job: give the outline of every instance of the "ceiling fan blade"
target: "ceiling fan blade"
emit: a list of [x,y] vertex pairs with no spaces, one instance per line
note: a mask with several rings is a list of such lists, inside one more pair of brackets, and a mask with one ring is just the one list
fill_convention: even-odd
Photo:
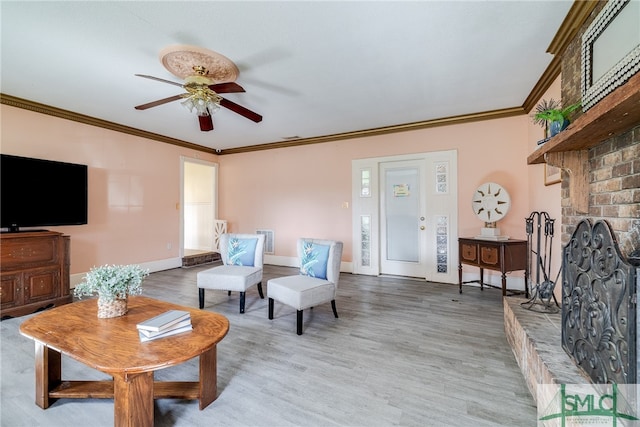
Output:
[[163,82],[174,85],[178,86],[183,87],[183,84],[167,80],[159,78],[152,76],[147,75],[135,74],[135,76],[146,78],[158,81]]
[[220,105],[225,107],[257,123],[258,122],[262,121],[263,117],[260,115],[246,108],[224,98],[222,98],[220,104]]
[[211,115],[202,115],[204,116],[199,115],[198,117],[201,131],[210,131],[214,129],[213,122]]
[[163,104],[181,99],[182,99],[182,95],[176,95],[174,96],[162,99],[145,104],[140,105],[135,107],[135,109],[140,110],[145,110],[149,108],[155,107]]
[[239,85],[233,82],[229,82],[227,83],[222,83],[209,85],[208,87],[212,90],[217,93],[230,93],[245,92],[245,90]]

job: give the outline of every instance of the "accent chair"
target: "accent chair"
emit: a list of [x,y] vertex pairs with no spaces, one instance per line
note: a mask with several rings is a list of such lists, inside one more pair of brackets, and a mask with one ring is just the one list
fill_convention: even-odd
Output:
[[220,290],[227,290],[230,296],[232,291],[240,292],[239,313],[245,313],[245,295],[247,290],[253,286],[257,286],[260,298],[264,299],[262,284],[264,249],[265,236],[261,234],[237,234],[225,233],[220,236],[220,243],[219,248],[223,265],[199,272],[197,276],[197,285],[199,289],[199,309],[204,308],[205,294],[205,289]]
[[297,240],[297,252],[300,265],[300,274],[270,279],[267,284],[268,308],[268,318],[273,320],[274,308],[274,300],[297,309],[297,335],[303,335],[303,310],[325,303],[330,301],[335,318],[338,318],[335,299],[339,280],[343,243],[338,241],[304,238]]

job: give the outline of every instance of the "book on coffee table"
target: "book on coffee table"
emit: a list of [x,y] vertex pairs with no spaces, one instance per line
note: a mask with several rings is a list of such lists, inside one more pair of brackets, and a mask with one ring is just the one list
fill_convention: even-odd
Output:
[[163,331],[168,329],[172,326],[185,320],[190,320],[190,315],[188,311],[176,310],[170,310],[159,315],[142,322],[136,325],[138,330],[143,330],[155,332]]
[[192,331],[192,326],[189,320],[187,326],[173,328],[168,330],[157,333],[151,336],[147,336],[147,335],[143,333],[143,330],[138,330],[139,336],[141,342],[145,342],[167,337],[185,332]]
[[159,331],[151,331],[143,329],[138,329],[139,333],[151,338],[163,334],[167,333],[174,330],[174,329],[178,329],[183,328],[187,326],[191,326],[191,319],[189,318],[174,324],[167,328]]

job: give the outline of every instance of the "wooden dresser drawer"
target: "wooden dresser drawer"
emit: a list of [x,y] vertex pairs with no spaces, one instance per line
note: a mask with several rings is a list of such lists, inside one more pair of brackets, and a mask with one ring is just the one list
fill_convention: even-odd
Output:
[[48,235],[41,238],[22,239],[24,238],[7,239],[2,242],[1,262],[2,270],[9,270],[13,268],[18,268],[22,269],[34,266],[52,264],[58,262],[58,249],[57,247],[58,239],[53,239]]
[[26,303],[29,303],[52,298],[59,296],[60,282],[60,270],[54,266],[54,267],[38,269],[25,272],[23,281],[25,289],[24,290],[24,298]]
[[2,275],[0,282],[0,307],[4,309],[16,306],[21,304],[21,291],[20,293],[21,273],[11,274]]

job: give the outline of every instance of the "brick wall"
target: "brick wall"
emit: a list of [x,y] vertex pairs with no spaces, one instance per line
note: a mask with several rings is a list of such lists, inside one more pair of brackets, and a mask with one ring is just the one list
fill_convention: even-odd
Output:
[[640,125],[631,131],[615,138],[610,139],[594,147],[589,150],[589,215],[579,214],[571,207],[569,197],[569,176],[563,172],[562,179],[562,243],[566,244],[579,221],[585,218],[590,218],[592,222],[603,219],[607,221],[613,229],[623,254],[627,257],[636,251],[640,251]]
[[[589,218],[593,223],[597,220],[606,220],[614,231],[622,253],[628,257],[636,251],[640,252],[640,124],[624,134],[604,141],[598,145],[589,149],[589,211],[587,215],[577,213],[571,206],[569,196],[569,175],[562,171],[562,239],[563,245],[567,243],[577,224],[584,218]],[[600,2],[573,41],[562,54],[562,69],[561,88],[563,105],[569,105],[581,101],[581,40],[582,34],[602,8],[606,2]]]

